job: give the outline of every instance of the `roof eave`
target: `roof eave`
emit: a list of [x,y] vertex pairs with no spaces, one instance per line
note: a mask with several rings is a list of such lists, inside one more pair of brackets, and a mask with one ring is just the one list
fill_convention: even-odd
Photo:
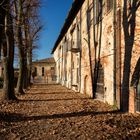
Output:
[[59,44],[66,33],[70,26],[77,14],[79,10],[82,6],[85,0],[75,0],[73,3],[71,8],[66,19],[62,28],[58,37],[52,50],[51,54],[53,54],[56,49],[58,45]]

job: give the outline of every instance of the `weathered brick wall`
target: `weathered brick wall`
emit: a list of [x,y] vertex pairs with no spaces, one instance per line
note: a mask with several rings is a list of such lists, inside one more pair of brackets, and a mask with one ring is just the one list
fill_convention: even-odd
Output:
[[104,18],[102,22],[102,30],[101,47],[101,57],[100,55],[101,62],[102,66],[103,64],[104,72],[104,85],[105,91],[104,89],[105,94],[104,99],[105,102],[109,102],[108,103],[113,105],[114,103],[113,95],[114,93],[113,86],[114,88],[113,83],[113,74],[114,58],[112,57],[114,57],[113,53],[114,55],[114,50],[113,46],[114,46],[113,42],[114,42],[113,38],[114,34],[113,25],[113,9],[111,12],[105,15],[104,14]]
[[[71,35],[70,31],[73,25],[77,23],[77,19],[80,20],[80,12],[81,10],[81,76],[79,84],[80,92],[84,94],[86,94],[92,97],[93,95],[92,82],[91,76],[91,71],[90,60],[92,63],[92,67],[94,68],[95,59],[98,59],[93,55],[95,54],[94,45],[94,38],[93,33],[94,35],[93,27],[94,27],[93,22],[92,20],[92,25],[91,25],[89,33],[90,33],[90,45],[89,47],[88,40],[89,42],[87,27],[87,14],[88,6],[90,6],[93,8],[92,1],[93,0],[90,0],[88,5],[88,1],[85,1],[83,5],[79,12],[75,18],[75,19],[68,30],[65,36],[70,40],[73,39],[71,38],[76,39],[75,35]],[[102,24],[101,52],[100,56],[101,62],[104,68],[105,73],[104,80],[106,90],[104,98],[104,102],[105,100],[111,104],[113,104],[113,87],[112,83],[113,71],[113,59],[112,52],[113,54],[113,49],[112,47],[113,43],[112,22],[113,24],[112,17],[112,13],[108,13],[108,15],[104,15],[104,18]],[[76,71],[77,58],[80,56],[77,54],[72,54],[70,51],[67,56],[67,82],[66,86],[71,87],[72,81],[73,80],[76,81]],[[93,9],[91,11],[91,17],[93,21]],[[72,71],[71,68],[72,64],[74,61],[74,68]],[[98,54],[99,50],[99,46],[98,45],[96,55]],[[72,73],[75,75],[72,80]],[[59,45],[62,45],[62,41],[61,41]],[[89,54],[91,54],[91,61],[89,55]],[[61,66],[59,71],[63,70],[62,69]],[[99,41],[99,35],[97,40]],[[100,30],[100,25],[99,27],[99,32]],[[98,35],[100,34],[96,32]],[[62,82],[63,84],[63,80],[62,78]]]
[[[104,92],[102,101],[107,102],[113,105],[114,103],[114,76],[116,75],[117,77],[116,87],[117,91],[117,103],[119,107],[120,101],[120,96],[123,73],[124,65],[124,56],[125,50],[124,45],[125,47],[124,35],[122,23],[123,19],[123,0],[117,0],[116,9],[117,7],[116,28],[113,20],[113,7],[107,13],[106,6],[104,7],[103,12],[103,16],[101,21],[95,25],[93,23],[93,10],[92,8],[91,16],[92,24],[88,33],[87,26],[87,13],[88,7],[93,7],[92,0],[85,0],[85,1],[68,30],[59,44],[57,48],[54,53],[54,57],[56,61],[56,70],[59,81],[64,85],[76,91],[80,91],[81,93],[86,94],[92,97],[93,95],[92,82],[93,82],[91,77],[93,76],[95,64],[95,60],[100,60],[100,64],[101,64],[104,72],[103,79],[104,77],[103,84],[103,92]],[[131,83],[132,75],[134,71],[136,64],[140,55],[140,26],[140,7],[136,13],[136,22],[135,39],[132,52],[131,65],[130,83]],[[81,24],[80,28],[81,34],[81,66],[79,61],[80,57],[80,53],[73,53],[70,50],[70,46],[74,44],[72,43],[77,40],[76,35],[77,25]],[[135,109],[135,100],[134,89],[130,87],[129,108],[133,113]],[[63,43],[66,37],[67,41],[73,44],[67,46],[69,51],[65,55],[62,49]],[[116,38],[117,45],[117,49],[115,50],[114,45],[114,28],[115,26],[117,35]],[[116,70],[114,68],[114,58],[115,51],[116,51]],[[64,59],[64,55],[67,59],[67,63],[65,65]],[[77,70],[79,67],[80,71],[78,69],[79,75],[77,75]],[[76,85],[77,83],[77,88],[72,85]],[[65,69],[67,72],[65,75]],[[80,78],[77,80],[77,76]],[[79,18],[81,14],[81,19]],[[73,29],[74,25],[76,27]],[[95,45],[97,47],[95,50]],[[89,65],[92,63],[92,66]],[[61,49],[59,49],[60,47],[61,45]],[[90,40],[90,45],[89,43]],[[90,57],[91,54],[91,59]]]

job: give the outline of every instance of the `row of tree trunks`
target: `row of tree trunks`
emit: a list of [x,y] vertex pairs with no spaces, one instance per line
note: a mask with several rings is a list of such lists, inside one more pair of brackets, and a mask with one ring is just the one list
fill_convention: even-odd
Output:
[[[19,74],[17,86],[17,92],[21,94],[25,94],[24,93],[23,89],[27,89],[30,85],[32,83],[30,83],[32,67],[31,68],[32,62],[32,56],[33,44],[36,39],[37,33],[41,30],[40,25],[36,24],[38,23],[38,17],[36,13],[36,9],[37,9],[39,5],[39,1],[30,0],[28,1],[18,0],[15,4],[17,8],[16,12],[17,16],[17,23],[16,32],[17,44],[19,52]],[[35,27],[32,25],[31,24],[37,25]],[[37,18],[34,18],[35,17]]]
[[1,55],[1,50],[2,52],[2,62],[4,71],[3,72],[4,83],[3,88],[4,98],[7,99],[16,99],[14,88],[15,88],[14,73],[14,66],[13,68],[14,62],[14,55],[15,45],[18,49],[19,65],[19,72],[17,86],[17,93],[21,94],[25,94],[23,89],[27,89],[30,85],[31,73],[32,67],[31,69],[32,61],[32,54],[33,46],[36,41],[37,37],[38,38],[37,34],[40,30],[40,25],[38,23],[37,9],[39,6],[40,1],[38,0],[31,0],[27,1],[23,0],[5,0],[1,2],[0,3],[0,57]]

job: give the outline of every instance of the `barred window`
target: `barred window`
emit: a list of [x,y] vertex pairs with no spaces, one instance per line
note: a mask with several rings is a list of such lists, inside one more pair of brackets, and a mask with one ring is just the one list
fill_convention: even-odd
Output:
[[107,0],[107,12],[108,12],[113,9],[113,0]]

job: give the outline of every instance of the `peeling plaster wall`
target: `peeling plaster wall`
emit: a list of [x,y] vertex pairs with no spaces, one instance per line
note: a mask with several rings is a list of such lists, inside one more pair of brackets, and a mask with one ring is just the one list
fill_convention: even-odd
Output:
[[82,20],[81,27],[82,25],[82,30],[81,45],[82,43],[81,49],[82,47],[81,56],[81,93],[85,94],[91,97],[92,97],[92,93],[93,95],[92,90],[93,92],[91,79],[90,64],[90,60],[89,55],[90,51],[89,53],[88,38],[87,23],[87,11],[88,5],[87,1],[85,1],[81,9],[82,9]]
[[112,10],[111,12],[107,14],[109,15],[104,15],[102,23],[102,37],[101,41],[102,39],[101,46],[101,57],[100,57],[102,65],[103,65],[104,71],[104,89],[105,87],[104,92],[105,92],[104,95],[104,101],[107,102],[112,105],[114,104],[113,93],[114,95],[113,84],[113,73],[114,57],[113,59],[114,55],[113,56],[114,52],[114,47],[113,49],[114,45],[113,42],[114,42],[113,38],[114,34],[113,27],[113,14]]
[[57,77],[56,78],[56,82],[59,83],[60,82],[59,78],[60,80],[59,71],[60,71],[59,66],[59,60],[60,62],[59,57],[59,47],[57,47],[53,55],[54,58],[56,63],[56,73]]

